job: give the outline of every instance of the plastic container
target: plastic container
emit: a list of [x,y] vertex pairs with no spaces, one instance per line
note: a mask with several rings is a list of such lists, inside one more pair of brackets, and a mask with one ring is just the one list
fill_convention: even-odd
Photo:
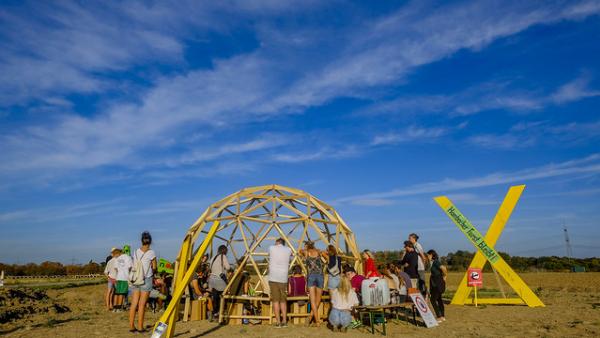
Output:
[[386,305],[390,304],[390,292],[389,287],[385,279],[376,277],[372,277],[363,281],[361,287],[362,301],[364,306],[373,306]]

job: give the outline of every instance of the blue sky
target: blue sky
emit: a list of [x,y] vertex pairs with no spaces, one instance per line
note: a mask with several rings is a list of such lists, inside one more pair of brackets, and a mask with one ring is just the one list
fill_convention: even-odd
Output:
[[281,1],[164,2],[5,2],[0,9],[0,262],[52,261],[81,262],[104,259],[110,247],[126,243],[137,244],[140,231],[151,230],[159,255],[173,259],[185,231],[210,203],[244,187],[275,183],[303,189],[334,205],[357,234],[360,248],[399,249],[408,232],[420,232],[424,246],[445,252],[473,248],[431,199],[445,193],[484,232],[510,184],[528,185],[496,248],[514,255],[564,255],[562,223],[568,226],[576,257],[600,256],[600,113],[600,1],[407,2]]

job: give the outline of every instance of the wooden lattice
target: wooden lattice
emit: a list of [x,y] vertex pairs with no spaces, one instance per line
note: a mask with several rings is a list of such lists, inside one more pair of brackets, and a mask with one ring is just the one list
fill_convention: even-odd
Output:
[[[328,204],[301,190],[277,185],[269,185],[243,189],[211,205],[189,229],[177,261],[176,282],[184,272],[195,254],[195,250],[204,241],[211,223],[219,222],[219,226],[210,246],[209,252],[212,257],[219,245],[224,244],[228,247],[231,258],[235,259],[237,267],[225,293],[242,270],[250,268],[256,275],[254,290],[268,292],[268,282],[266,278],[268,271],[268,248],[280,236],[292,250],[294,257],[290,266],[297,264],[304,266],[298,255],[298,250],[303,246],[305,241],[313,241],[319,249],[323,249],[330,244],[335,246],[343,260],[353,265],[360,270],[360,257],[354,234],[335,210]],[[183,255],[183,250],[190,250]]]

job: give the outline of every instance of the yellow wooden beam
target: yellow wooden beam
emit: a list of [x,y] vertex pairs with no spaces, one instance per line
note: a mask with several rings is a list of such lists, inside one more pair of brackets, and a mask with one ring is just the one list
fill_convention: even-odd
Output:
[[[187,269],[184,269],[185,273],[179,274],[178,282],[175,286],[172,296],[172,298],[165,311],[161,316],[155,327],[161,322],[168,325],[165,338],[169,338],[173,337],[175,326],[175,312],[179,305],[182,295],[189,284],[206,250],[210,244],[214,236],[219,225],[218,221],[214,222],[191,263]],[[182,255],[184,257],[189,250],[182,250]],[[187,241],[184,241],[184,246],[189,245]]]
[[452,203],[446,196],[441,196],[434,199],[437,203],[447,215],[465,235],[477,249],[477,251],[482,253],[486,260],[489,261],[498,272],[528,306],[533,307],[544,307],[543,303],[518,275],[512,269],[496,251],[493,247],[486,242],[483,236],[471,223]]
[[[484,239],[490,246],[494,247],[511,215],[521,195],[525,188],[525,185],[511,186],[489,227]],[[451,304],[458,305],[464,305],[470,295],[472,288],[468,287],[467,282],[468,276],[466,272],[457,290],[452,299]],[[483,269],[486,262],[486,258],[481,252],[477,251],[472,261],[469,266],[469,268],[478,268]]]

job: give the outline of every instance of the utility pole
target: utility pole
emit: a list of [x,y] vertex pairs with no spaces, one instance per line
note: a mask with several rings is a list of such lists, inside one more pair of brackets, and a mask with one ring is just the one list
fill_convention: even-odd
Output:
[[564,219],[563,221],[563,228],[565,240],[566,248],[566,253],[568,258],[569,264],[572,268],[572,261],[571,263],[572,255],[572,249],[569,236],[568,233],[568,231]]

